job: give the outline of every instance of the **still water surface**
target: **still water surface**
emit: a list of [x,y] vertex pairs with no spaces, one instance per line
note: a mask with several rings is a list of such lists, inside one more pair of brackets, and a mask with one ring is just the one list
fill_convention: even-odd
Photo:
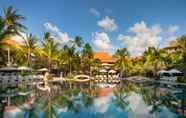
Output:
[[95,87],[91,88],[85,88],[80,90],[76,88],[76,87],[72,89],[68,88],[61,88],[56,90],[52,90],[51,94],[46,93],[38,92],[34,103],[28,107],[28,104],[24,105],[28,98],[24,97],[18,97],[12,98],[12,104],[19,106],[16,110],[18,112],[10,112],[5,114],[10,118],[50,118],[54,117],[61,118],[172,118],[183,117],[186,112],[186,100],[185,89],[180,87],[170,86],[164,86],[157,84],[141,84],[141,85],[128,82],[124,84],[113,88],[99,88]]

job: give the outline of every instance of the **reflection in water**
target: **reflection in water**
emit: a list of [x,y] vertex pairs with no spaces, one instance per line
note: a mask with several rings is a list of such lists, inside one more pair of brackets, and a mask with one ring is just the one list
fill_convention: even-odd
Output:
[[94,104],[95,112],[101,113],[105,113],[108,109],[111,101],[110,97],[112,96],[102,96],[100,97],[99,97],[94,100]]
[[[110,88],[92,88],[78,89],[75,87],[72,88],[74,89],[57,87],[57,90],[50,90],[53,92],[49,93],[45,92],[45,93],[35,90],[33,100],[33,104],[27,101],[32,98],[25,96],[17,96],[12,98],[11,106],[17,106],[15,112],[7,112],[8,117],[17,118],[55,118],[59,117],[72,118],[80,118],[84,117],[95,118],[110,118],[108,117],[117,118],[121,118],[125,117],[132,118],[149,118],[165,117],[172,118],[184,116],[186,113],[186,95],[184,94],[186,89],[184,88],[172,86],[165,86],[153,83],[142,85],[135,84],[127,82],[120,87],[116,87],[111,90]],[[3,99],[1,99],[1,109],[3,109]],[[99,93],[101,92],[108,92],[106,93]]]

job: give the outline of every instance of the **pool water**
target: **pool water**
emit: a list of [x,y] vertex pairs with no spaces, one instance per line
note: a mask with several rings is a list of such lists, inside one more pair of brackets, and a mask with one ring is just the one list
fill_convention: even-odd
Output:
[[24,98],[12,98],[12,104],[18,102],[19,102],[18,107],[16,112],[7,112],[6,115],[10,118],[175,118],[184,116],[186,113],[186,101],[185,88],[181,87],[169,86],[164,86],[157,84],[136,84],[127,82],[124,84],[120,85],[113,88],[101,88],[93,87],[81,88],[81,90],[76,87],[72,88],[61,88],[56,91],[55,90],[50,93],[46,93],[38,92],[37,96],[34,103],[30,107],[21,104],[21,100],[25,104]]

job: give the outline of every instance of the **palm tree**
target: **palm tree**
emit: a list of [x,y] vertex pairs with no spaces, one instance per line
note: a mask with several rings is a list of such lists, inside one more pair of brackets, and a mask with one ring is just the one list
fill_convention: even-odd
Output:
[[22,29],[26,29],[26,27],[20,23],[19,22],[20,20],[25,19],[22,15],[17,14],[17,10],[14,10],[12,6],[7,7],[9,8],[4,9],[4,16],[0,16],[0,41],[7,38],[8,37],[15,35],[20,35],[20,32],[24,30]]
[[42,51],[44,56],[47,58],[49,72],[51,69],[52,64],[51,66],[52,62],[52,61],[57,60],[58,56],[58,43],[54,41],[54,40],[50,34],[51,33],[47,32],[44,34],[43,43],[42,41],[43,50],[44,51]]
[[160,54],[158,50],[154,47],[150,47],[144,52],[144,56],[146,60],[145,65],[148,66],[153,66],[153,68],[152,69],[154,70],[151,70],[153,73],[153,75],[157,75],[156,74],[158,68],[158,64],[160,60]]
[[27,57],[27,64],[30,68],[32,62],[31,61],[31,57],[36,48],[36,37],[31,34],[30,34],[25,37],[27,38],[24,38],[24,44],[25,44],[24,48],[26,49]]
[[89,43],[86,43],[83,48],[82,53],[82,61],[84,65],[83,65],[85,70],[86,69],[88,68],[88,69],[91,74],[90,70],[91,72],[91,65],[93,65],[94,58],[93,60],[94,56],[94,53],[92,48]]
[[86,43],[83,48],[82,52],[82,56],[85,58],[93,58],[94,54],[93,50],[90,44],[88,43]]
[[114,57],[118,58],[117,59],[116,66],[119,67],[119,68],[121,72],[122,75],[124,70],[126,75],[126,73],[128,64],[127,61],[128,56],[129,58],[129,53],[126,48],[121,48],[123,49],[119,49],[115,52]]
[[[0,50],[2,49],[2,45],[5,45],[1,42],[3,42],[3,40],[5,40],[14,35],[20,35],[20,32],[24,30],[22,29],[26,29],[26,27],[19,22],[20,20],[25,19],[22,15],[17,14],[17,11],[12,8],[14,7],[10,6],[8,8],[4,9],[4,15],[2,16],[0,16]],[[8,46],[8,57],[10,57],[10,50]],[[10,58],[8,58],[8,64],[10,64]]]
[[77,47],[82,47],[83,43],[83,39],[80,37],[78,36],[74,36],[76,37],[71,41],[72,47],[76,48]]
[[79,55],[75,52],[75,48],[74,47],[70,47],[66,45],[61,49],[60,53],[61,52],[60,56],[61,58],[61,62],[62,60],[63,64],[68,65],[69,69],[70,76],[72,74],[72,70],[75,66],[77,63],[76,62],[80,63],[79,62],[78,59],[79,61]]
[[183,57],[183,62],[185,67],[186,65],[186,36],[185,35],[181,36],[181,37],[177,39],[180,45],[181,50]]
[[166,67],[166,68],[170,66],[171,62],[170,54],[163,50],[159,49],[158,51],[159,55],[159,59],[160,65],[162,68],[165,67]]

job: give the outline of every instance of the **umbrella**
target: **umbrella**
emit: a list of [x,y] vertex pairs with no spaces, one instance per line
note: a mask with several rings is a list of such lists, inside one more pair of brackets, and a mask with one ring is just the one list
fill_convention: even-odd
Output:
[[37,71],[41,72],[47,72],[49,70],[46,68],[42,68]]
[[183,73],[179,71],[180,70],[175,69],[171,69],[170,71],[169,69],[169,73]]
[[170,72],[165,70],[161,70],[157,72],[158,74],[163,73],[168,73]]
[[103,66],[112,66],[114,64],[105,63],[100,64]]
[[98,72],[106,73],[107,71],[108,70],[102,69]]
[[116,73],[116,71],[114,70],[110,70],[109,73]]
[[20,66],[22,67],[18,67],[18,70],[25,71],[31,71],[32,69],[28,67],[24,66]]
[[2,67],[4,68],[0,68],[0,71],[3,72],[11,72],[18,71],[18,69],[14,67]]

